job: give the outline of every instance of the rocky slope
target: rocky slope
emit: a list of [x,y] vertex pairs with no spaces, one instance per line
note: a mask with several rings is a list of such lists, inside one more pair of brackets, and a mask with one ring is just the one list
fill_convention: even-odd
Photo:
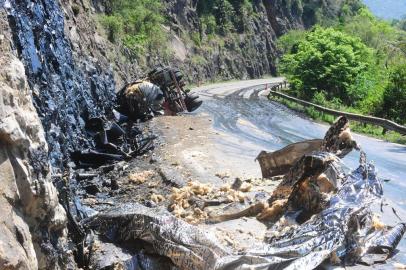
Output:
[[[243,30],[238,30],[223,37],[217,36],[221,41],[212,40],[204,33],[197,9],[199,0],[165,0],[166,14],[169,18],[167,25],[171,30],[171,39],[169,43],[175,53],[175,57],[172,61],[181,67],[188,74],[190,82],[197,83],[209,80],[230,79],[236,78],[240,79],[257,78],[269,74],[276,75],[276,61],[278,54],[276,43],[277,38],[292,29],[301,29],[310,27],[324,18],[333,18],[337,17],[346,1],[332,1],[296,0],[292,1],[278,0],[256,0],[252,1],[253,15],[248,17]],[[200,44],[195,44],[189,40],[193,34],[200,34]]]
[[[142,66],[127,53],[125,49],[107,41],[95,17],[103,11],[103,1],[75,0],[45,0],[39,1],[19,0],[1,1],[0,24],[0,167],[0,208],[3,214],[0,219],[0,269],[63,269],[75,267],[68,249],[70,241],[68,235],[66,209],[59,204],[65,199],[61,194],[67,187],[65,175],[69,173],[69,152],[92,144],[84,131],[84,120],[89,117],[111,114],[115,90],[126,82],[140,75],[153,65],[159,63],[160,59],[153,59]],[[199,31],[200,23],[196,8],[197,0],[166,0],[167,13],[171,19],[167,26],[173,32],[169,42],[175,53],[171,63],[181,66],[191,81],[202,82],[208,79],[257,77],[275,73],[275,61],[277,53],[275,47],[276,38],[290,29],[306,27],[311,23],[303,19],[302,6],[287,4],[281,0],[266,1],[254,0],[253,6],[257,16],[248,22],[248,30],[234,35],[229,39],[225,38],[224,46],[208,43],[206,47],[200,47],[184,39],[185,34]],[[206,61],[200,62],[194,61],[199,54]]]

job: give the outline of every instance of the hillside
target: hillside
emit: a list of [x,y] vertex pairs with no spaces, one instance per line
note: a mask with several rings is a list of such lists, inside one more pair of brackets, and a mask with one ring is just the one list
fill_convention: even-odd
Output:
[[376,16],[386,19],[400,19],[404,16],[406,16],[406,1],[396,0],[363,0],[364,2]]
[[[266,1],[238,0],[211,0],[207,1],[177,0],[167,0],[159,2],[150,0],[138,1],[124,1],[109,0],[96,3],[96,16],[103,26],[97,30],[103,35],[115,46],[119,46],[124,53],[120,53],[130,62],[137,62],[140,68],[144,70],[161,63],[165,64],[172,63],[180,67],[187,74],[189,81],[198,84],[208,80],[213,80],[257,78],[269,74],[276,75],[276,61],[278,54],[276,47],[277,38],[292,29],[304,29],[323,22],[336,19],[342,15],[342,10],[345,5],[350,13],[361,5],[358,0],[333,1],[331,0],[318,2],[306,0],[283,1],[279,0]],[[78,9],[78,16],[88,16],[88,12]],[[126,24],[135,25],[134,29],[130,28]],[[116,67],[116,72],[121,68]]]

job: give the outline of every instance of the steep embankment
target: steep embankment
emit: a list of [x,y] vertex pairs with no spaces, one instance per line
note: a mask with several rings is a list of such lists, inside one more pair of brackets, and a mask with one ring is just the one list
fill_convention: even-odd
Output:
[[[276,46],[277,38],[293,29],[301,29],[310,27],[319,22],[338,17],[346,1],[320,1],[296,0],[290,1],[278,0],[264,1],[260,0],[248,1],[230,1],[166,0],[169,17],[168,25],[171,29],[175,29],[176,38],[182,42],[187,49],[185,59],[179,62],[191,77],[192,82],[214,79],[226,79],[237,78],[241,79],[256,78],[269,74],[276,75],[276,64],[278,53]],[[217,10],[222,2],[229,2],[233,7],[229,20],[233,21],[230,32],[224,33],[218,30],[211,33],[207,31],[208,26],[204,18],[216,17],[217,28],[221,28],[221,19],[222,13]],[[202,2],[214,2],[214,8],[199,8]],[[198,32],[198,41],[191,44],[186,40]]]
[[[200,83],[208,80],[257,78],[269,74],[276,75],[276,61],[278,53],[276,46],[277,38],[292,29],[307,28],[322,21],[336,19],[341,14],[343,6],[347,4],[346,0],[334,1],[322,1],[296,0],[292,1],[276,0],[267,1],[259,0],[248,1],[238,0],[162,0],[163,5],[164,28],[168,38],[165,44],[157,49],[156,45],[148,48],[145,53],[128,54],[128,48],[120,47],[125,59],[130,62],[137,61],[144,70],[158,64],[173,64],[181,67],[191,82]],[[110,3],[115,1],[108,1],[98,2],[95,8],[98,18],[104,14],[112,14]],[[163,57],[157,50],[169,50],[169,56]],[[121,46],[123,40],[115,40],[116,46]],[[119,19],[122,14],[118,13],[112,19]],[[103,34],[103,26],[98,30]],[[113,24],[112,28],[119,27]],[[113,59],[117,58],[116,54]]]
[[43,127],[32,101],[33,91],[26,75],[28,69],[17,56],[15,49],[15,42],[12,38],[12,28],[5,12],[1,9],[0,14],[0,153],[0,209],[1,213],[0,222],[0,269],[57,269],[59,264],[69,265],[71,259],[66,252],[67,248],[66,244],[67,236],[65,211],[58,202],[57,192],[51,181],[51,168],[49,163],[48,148]]
[[[59,202],[66,202],[62,192],[68,188],[65,175],[69,170],[69,152],[90,145],[90,141],[84,130],[84,120],[89,117],[110,114],[114,99],[114,92],[117,87],[141,74],[160,59],[148,62],[142,67],[121,47],[107,41],[97,21],[97,13],[103,11],[103,1],[73,1],[65,0],[21,1],[9,0],[0,2],[3,7],[0,14],[1,33],[0,38],[0,92],[0,174],[2,181],[0,192],[0,202],[2,214],[0,225],[0,269],[64,269],[74,266],[68,246],[67,216]],[[275,72],[275,39],[289,29],[305,27],[311,22],[303,20],[305,13],[300,1],[294,1],[296,8],[281,1],[253,1],[252,5],[256,15],[248,21],[246,30],[232,34],[233,38],[222,37],[222,43],[206,42],[204,47],[189,43],[183,35],[200,31],[199,15],[196,10],[197,1],[181,0],[168,0],[165,5],[170,21],[167,26],[172,29],[170,43],[176,53],[170,62],[180,66],[193,81],[220,78],[239,78],[256,77]],[[194,61],[199,54],[205,61]],[[59,196],[54,186],[58,186]]]

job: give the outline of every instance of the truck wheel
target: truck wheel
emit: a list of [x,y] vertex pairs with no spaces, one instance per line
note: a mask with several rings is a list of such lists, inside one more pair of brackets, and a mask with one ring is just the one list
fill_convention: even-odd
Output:
[[199,100],[199,96],[194,94],[190,94],[192,95],[185,96],[187,97],[184,99],[188,112],[192,112],[196,110],[196,109],[200,107],[203,102],[204,101]]

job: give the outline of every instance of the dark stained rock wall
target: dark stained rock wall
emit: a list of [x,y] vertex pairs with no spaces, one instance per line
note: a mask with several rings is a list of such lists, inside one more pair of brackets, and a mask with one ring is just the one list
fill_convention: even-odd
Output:
[[87,146],[89,142],[84,131],[85,118],[109,114],[114,103],[115,84],[112,70],[97,58],[88,53],[77,59],[73,57],[72,48],[80,55],[82,49],[79,41],[75,44],[66,37],[65,28],[65,17],[69,17],[62,9],[59,3],[54,0],[33,1],[25,0],[19,1],[11,0],[8,4],[8,17],[13,35],[13,42],[16,50],[25,67],[25,71],[32,94],[34,103],[46,133],[46,137],[49,147],[49,158],[54,169],[62,168],[67,159],[70,151]]

